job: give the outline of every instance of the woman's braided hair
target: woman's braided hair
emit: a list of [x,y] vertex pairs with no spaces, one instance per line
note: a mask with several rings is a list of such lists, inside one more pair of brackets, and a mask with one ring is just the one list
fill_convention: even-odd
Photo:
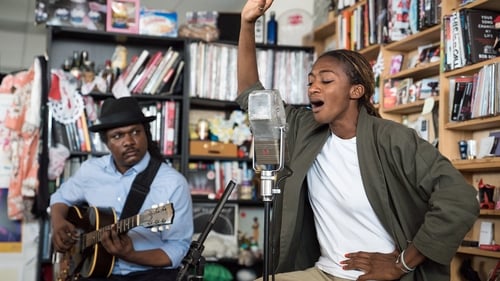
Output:
[[359,53],[354,51],[341,49],[324,52],[318,59],[324,57],[331,57],[337,60],[343,64],[346,73],[349,78],[352,85],[358,84],[364,86],[364,95],[358,100],[359,104],[359,107],[364,106],[369,114],[380,118],[380,115],[370,100],[374,94],[375,88],[375,82],[372,67],[365,57]]

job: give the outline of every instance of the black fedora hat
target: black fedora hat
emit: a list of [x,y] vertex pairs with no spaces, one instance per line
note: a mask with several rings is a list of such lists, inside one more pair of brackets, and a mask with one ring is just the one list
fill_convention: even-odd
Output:
[[89,127],[89,130],[93,132],[97,132],[115,128],[140,123],[151,122],[157,118],[154,116],[145,116],[142,111],[136,99],[132,97],[123,97],[116,99],[107,99],[103,102],[100,113],[99,119],[99,123]]

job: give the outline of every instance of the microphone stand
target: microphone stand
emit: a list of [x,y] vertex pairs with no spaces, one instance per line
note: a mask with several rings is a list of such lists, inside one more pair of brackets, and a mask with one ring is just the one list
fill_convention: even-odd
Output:
[[190,280],[203,281],[205,261],[205,259],[202,255],[204,248],[204,243],[209,233],[212,229],[231,193],[237,184],[234,180],[230,180],[226,186],[223,194],[221,198],[217,204],[208,221],[203,231],[200,235],[196,241],[192,241],[190,248],[187,254],[183,259],[181,268],[177,276],[176,281],[182,281],[185,275],[190,268],[194,268],[195,276],[189,276],[187,280],[190,281]]
[[[270,241],[271,213],[271,204],[273,200],[273,194],[279,192],[275,185],[275,181],[276,173],[282,169],[284,165],[284,143],[285,127],[279,127],[280,132],[279,147],[279,156],[278,167],[274,169],[268,169],[271,165],[263,165],[267,168],[261,171],[261,193],[264,204],[264,250],[263,281],[269,281],[271,252]],[[255,159],[255,145],[254,150],[253,164],[254,170],[257,170]]]

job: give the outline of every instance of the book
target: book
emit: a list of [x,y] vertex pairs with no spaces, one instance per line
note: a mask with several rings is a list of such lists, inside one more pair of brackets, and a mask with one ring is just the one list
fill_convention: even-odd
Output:
[[165,101],[164,106],[165,111],[164,116],[164,128],[162,140],[164,143],[163,147],[164,147],[163,151],[162,151],[164,155],[173,155],[174,151],[175,126],[175,120],[176,110],[175,101]]
[[[172,55],[162,72],[159,77],[163,77],[164,78],[165,76],[172,67],[173,63],[178,59],[176,58],[180,56],[179,52],[175,51],[174,51]],[[160,84],[162,83],[163,79],[158,79],[158,81],[153,86],[151,90],[152,93],[155,94],[159,93],[160,89]]]
[[72,146],[71,147],[70,141],[65,125],[53,119],[52,125],[53,124],[54,143],[59,143],[63,145],[70,150],[71,150]]
[[468,84],[472,84],[473,77],[469,76],[462,77],[458,77],[454,79],[454,88],[449,88],[453,90],[450,93],[450,98],[452,98],[452,103],[451,107],[450,120],[453,121],[459,121],[459,114],[461,110],[461,106],[463,103],[463,99],[468,87]]
[[133,55],[130,60],[129,64],[127,66],[121,73],[117,78],[118,79],[126,79],[126,78],[130,73],[131,72],[134,65],[137,61],[139,57],[138,55]]
[[159,78],[162,72],[169,60],[173,53],[173,47],[170,46],[166,51],[157,67],[154,71],[143,92],[146,94],[153,94],[152,92],[152,88]]
[[159,66],[158,65],[163,57],[163,53],[161,51],[157,51],[149,60],[144,69],[143,74],[141,74],[141,78],[138,82],[137,84],[132,91],[132,93],[136,94],[143,93],[144,90],[155,69]]
[[473,82],[471,81],[466,83],[465,90],[462,97],[461,102],[460,100],[459,110],[457,118],[458,121],[463,121],[471,119],[471,115],[472,111],[471,112],[472,103],[471,105],[472,100],[473,88]]
[[147,50],[143,50],[137,59],[133,64],[130,71],[125,78],[125,85],[129,86],[132,81],[139,72],[149,57],[149,51]]
[[494,48],[495,36],[492,35],[496,33],[494,22],[496,16],[500,15],[500,13],[495,11],[485,10],[467,9],[465,11],[468,28],[468,42],[470,42],[470,57],[471,63],[475,63],[494,58],[498,55]]
[[465,56],[463,35],[459,11],[454,11],[451,16],[451,24],[452,40],[453,54],[452,69],[462,68],[466,63]]
[[175,75],[170,86],[169,92],[172,93],[176,90],[175,89],[179,84],[179,82],[181,79],[185,63],[184,64],[184,60],[181,60],[178,65],[176,71]]
[[145,69],[147,64],[149,60],[149,56],[146,61],[142,64],[138,70],[138,71],[135,76],[132,80],[128,86],[129,91],[132,93],[133,91],[137,86],[139,82],[143,77],[145,73]]
[[174,137],[173,150],[173,154],[178,154],[179,152],[179,148],[178,150],[179,144],[179,139],[180,135],[179,131],[181,118],[181,112],[180,107],[181,109],[181,104],[179,103],[175,103],[175,109],[174,128]]
[[442,35],[444,47],[444,71],[448,71],[453,69],[453,44],[451,20],[452,15],[445,15],[443,18]]
[[[182,61],[182,66],[184,63],[179,56],[172,66],[165,75],[160,84],[158,87],[158,93],[165,92],[169,94],[171,94],[173,91],[170,86],[172,83],[174,78],[178,73],[179,65]],[[183,69],[179,70],[182,71],[182,70]]]
[[90,152],[92,151],[92,147],[88,127],[87,115],[86,110],[84,110],[81,115],[80,122],[82,129],[83,136],[84,140],[84,146],[82,143],[82,151],[86,152]]

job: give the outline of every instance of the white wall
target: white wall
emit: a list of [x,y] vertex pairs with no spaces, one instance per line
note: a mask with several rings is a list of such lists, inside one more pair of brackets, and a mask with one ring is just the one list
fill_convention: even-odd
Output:
[[45,49],[45,35],[43,27],[35,27],[33,23],[33,13],[35,5],[35,0],[0,0],[0,72],[6,72],[15,71],[28,68],[33,62],[34,57],[43,54]]

